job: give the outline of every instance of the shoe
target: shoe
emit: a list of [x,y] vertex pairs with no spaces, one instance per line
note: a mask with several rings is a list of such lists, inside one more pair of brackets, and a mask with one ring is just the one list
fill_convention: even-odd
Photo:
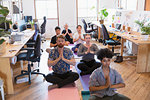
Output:
[[117,56],[116,60],[113,62],[119,63],[123,62],[123,57],[121,56]]
[[123,57],[121,56],[119,56],[119,60],[118,58],[117,63],[119,63],[123,62]]
[[117,62],[119,60],[119,56],[117,56],[115,61],[113,62]]

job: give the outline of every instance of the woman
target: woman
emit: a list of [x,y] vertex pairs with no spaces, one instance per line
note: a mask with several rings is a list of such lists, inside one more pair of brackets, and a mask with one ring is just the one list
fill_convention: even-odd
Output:
[[77,65],[78,69],[82,70],[81,71],[80,75],[82,76],[83,75],[90,74],[97,68],[102,64],[100,63],[95,61],[94,56],[97,52],[98,50],[98,48],[96,44],[91,44],[91,36],[88,34],[86,34],[85,37],[85,44],[81,44],[79,47],[77,54],[78,56],[82,56],[82,58],[81,62]]
[[94,70],[90,77],[89,86],[90,93],[91,95],[89,100],[130,100],[129,98],[116,92],[116,88],[121,88],[125,87],[125,83],[123,81],[123,79],[122,79],[120,74],[114,69],[113,69],[110,67],[111,59],[113,56],[113,51],[112,53],[109,49],[105,48],[107,49],[102,49],[98,51],[97,56],[97,58],[101,61],[102,65],[99,69],[98,67],[95,71]]

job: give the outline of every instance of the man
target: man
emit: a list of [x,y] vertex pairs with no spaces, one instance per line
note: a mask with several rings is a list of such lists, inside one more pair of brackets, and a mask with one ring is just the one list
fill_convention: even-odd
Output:
[[[58,25],[55,29],[56,35],[52,37],[50,44],[50,47],[57,47],[56,38],[61,32],[60,26],[59,28]],[[66,45],[68,45],[70,43],[66,41],[65,44]]]
[[67,41],[71,44],[73,44],[73,41],[72,32],[69,28],[68,30],[68,24],[65,24],[64,26],[64,30],[62,32],[63,35],[65,36]]
[[110,67],[111,59],[113,56],[113,51],[112,53],[109,49],[105,48],[106,49],[102,49],[97,52],[97,58],[101,61],[102,65],[100,68],[98,68],[91,74],[89,84],[89,88],[91,95],[89,100],[130,100],[129,98],[123,95],[116,92],[116,88],[121,88],[125,87],[125,83],[124,83],[122,78],[120,74],[114,69],[113,69]]
[[46,81],[51,82],[49,83],[53,83],[53,85],[49,86],[49,89],[58,88],[60,88],[67,84],[72,83],[78,79],[79,77],[80,76],[76,73],[71,71],[70,69],[70,65],[76,66],[75,65],[76,63],[74,58],[73,55],[72,51],[68,48],[66,48],[64,47],[65,43],[65,37],[62,35],[58,35],[56,41],[57,47],[53,49],[49,49],[45,50],[49,53],[48,66],[51,67],[52,65],[52,69],[54,72],[47,75],[46,77]]
[[80,45],[78,50],[77,54],[79,57],[82,56],[82,60],[79,61],[81,62],[77,65],[78,69],[82,70],[81,71],[80,75],[82,76],[83,75],[90,74],[96,69],[99,67],[100,67],[101,63],[100,62],[96,62],[94,56],[98,51],[99,50],[96,44],[92,44],[91,41],[91,36],[88,34],[86,34],[85,37],[85,43]]
[[76,44],[75,47],[74,47],[71,49],[75,52],[77,52],[79,47],[82,42],[83,44],[84,38],[82,31],[82,27],[83,26],[79,25],[75,28],[77,29],[77,34],[76,32],[73,36],[73,42]]

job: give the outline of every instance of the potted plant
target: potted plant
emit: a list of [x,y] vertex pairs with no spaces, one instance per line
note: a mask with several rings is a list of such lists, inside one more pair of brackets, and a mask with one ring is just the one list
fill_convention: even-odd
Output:
[[29,24],[31,25],[32,30],[34,30],[34,26],[35,22],[34,20],[32,21],[29,20]]
[[6,43],[4,38],[1,38],[7,36],[11,33],[7,31],[6,32],[7,27],[6,23],[12,24],[12,22],[11,21],[6,19],[6,18],[9,13],[9,11],[7,7],[2,7],[4,6],[0,5],[0,24],[4,23],[4,27],[6,28],[2,29],[1,27],[0,32],[0,54],[4,53],[6,50],[5,51],[6,47]]
[[107,9],[103,9],[99,12],[100,16],[100,24],[103,24],[104,22],[104,20],[108,15]]
[[137,20],[134,22],[140,26],[141,33],[141,35],[142,33],[141,38],[144,38],[141,40],[147,40],[150,36],[150,21],[148,22],[144,21],[146,20],[141,21]]
[[150,22],[148,22],[136,20],[135,23],[139,25],[142,33],[142,35],[150,35]]

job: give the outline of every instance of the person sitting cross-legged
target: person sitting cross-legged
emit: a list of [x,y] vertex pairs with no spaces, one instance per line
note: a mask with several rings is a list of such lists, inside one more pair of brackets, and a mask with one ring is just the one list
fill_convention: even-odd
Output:
[[66,40],[70,43],[68,44],[73,44],[73,39],[72,32],[69,28],[68,30],[68,24],[65,24],[64,27],[64,31],[63,29],[62,33],[66,38]]
[[[61,34],[61,30],[60,27],[56,26],[58,27],[55,27],[55,29],[56,35],[52,37],[50,44],[50,47],[57,47],[57,42],[56,44],[57,36]],[[65,38],[65,45],[68,46],[69,44],[69,43]]]
[[113,56],[113,51],[112,53],[109,49],[105,48],[106,49],[102,49],[98,51],[97,56],[98,59],[101,60],[102,66],[93,71],[92,75],[91,73],[89,84],[90,96],[89,100],[130,100],[129,98],[123,95],[116,92],[116,88],[121,88],[125,87],[125,84],[120,74],[114,69],[113,69],[110,67],[111,59]]
[[68,84],[72,83],[78,79],[79,77],[79,76],[76,72],[72,72],[70,69],[70,65],[73,65],[73,67],[76,63],[75,59],[74,59],[72,51],[68,48],[64,47],[65,43],[65,37],[62,35],[58,35],[57,38],[56,43],[57,41],[57,47],[56,47],[53,49],[49,49],[45,50],[49,53],[48,64],[49,68],[50,67],[52,66],[53,73],[48,74],[45,78],[47,82],[53,83],[54,84],[49,86],[49,90],[55,88],[60,88]]
[[81,25],[77,25],[76,30],[77,28],[77,33],[74,33],[73,37],[73,41],[75,45],[72,49],[72,52],[73,50],[75,54],[77,52],[79,47],[81,44],[82,43],[84,42],[84,37],[82,31],[82,26]]
[[96,62],[94,58],[94,56],[97,52],[99,50],[96,44],[91,44],[91,36],[88,34],[86,34],[84,40],[85,38],[85,44],[81,44],[79,47],[77,54],[78,56],[82,56],[82,59],[78,65],[77,64],[78,69],[82,70],[81,71],[80,75],[82,76],[83,75],[91,74],[95,69],[101,66],[101,63],[100,62]]

